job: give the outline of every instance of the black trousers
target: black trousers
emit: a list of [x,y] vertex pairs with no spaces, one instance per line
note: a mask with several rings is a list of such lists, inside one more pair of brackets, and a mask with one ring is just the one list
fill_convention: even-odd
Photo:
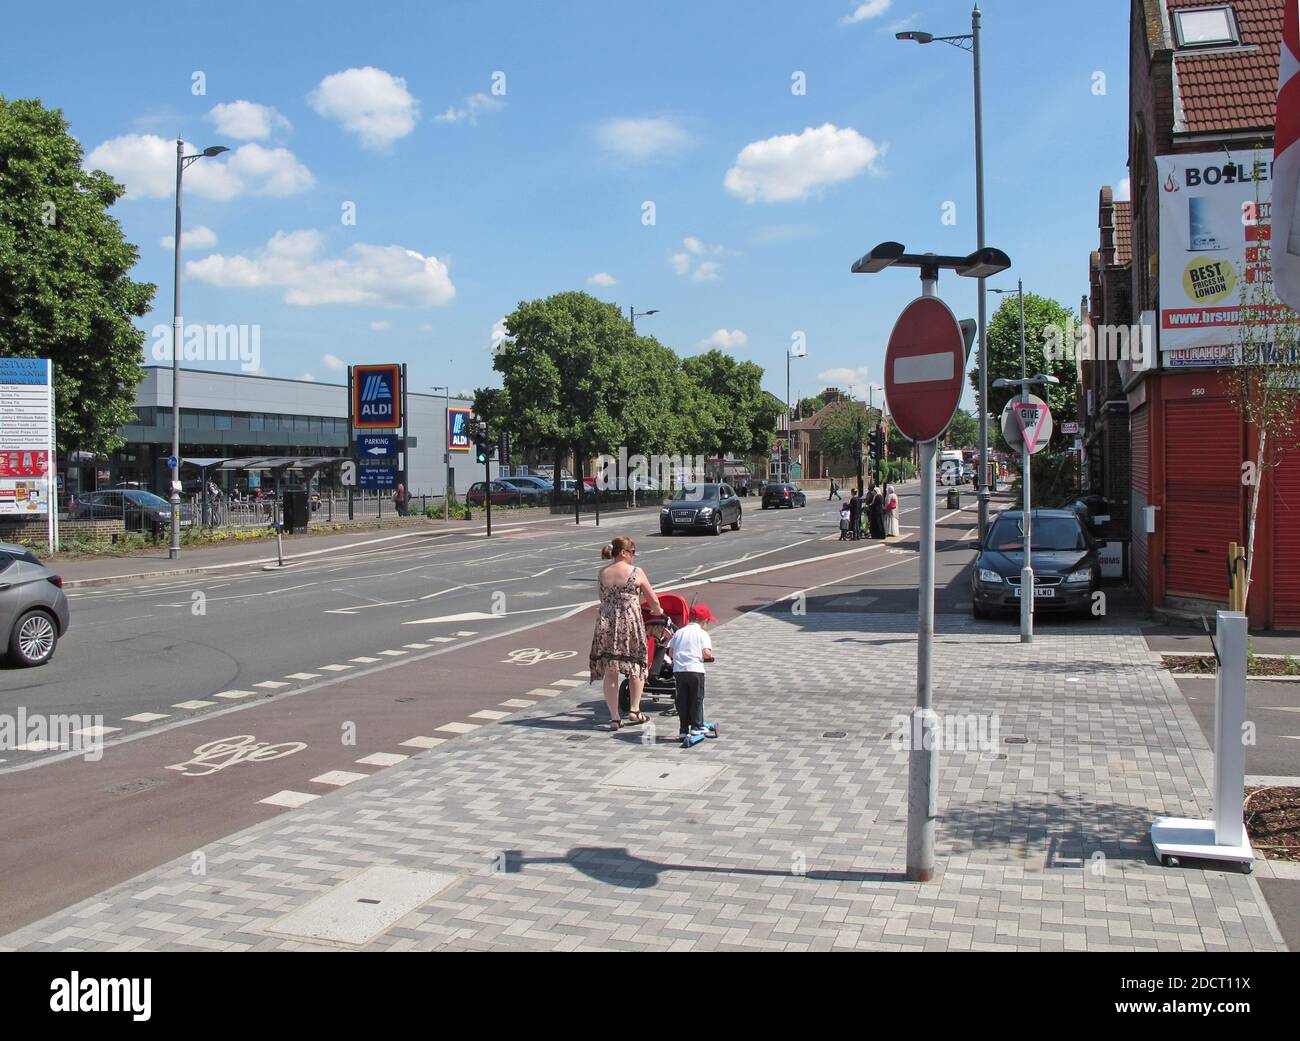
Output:
[[705,674],[701,672],[679,672],[674,675],[676,688],[675,701],[679,719],[679,732],[684,735],[692,728],[701,729],[704,722],[703,707],[705,691]]

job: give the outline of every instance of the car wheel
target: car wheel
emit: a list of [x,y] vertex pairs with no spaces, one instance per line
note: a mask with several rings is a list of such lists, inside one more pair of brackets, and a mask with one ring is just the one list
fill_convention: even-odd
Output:
[[987,619],[990,617],[988,610],[980,606],[978,603],[972,602],[972,609],[973,617],[980,620]]
[[761,509],[765,510],[769,509],[769,505],[765,500],[762,504]]
[[673,528],[668,526],[661,525],[661,535],[666,537],[670,537],[673,533]]
[[710,533],[714,536],[720,536],[722,528],[721,516],[719,515],[714,518],[713,526]]
[[733,531],[739,531],[741,528],[742,511],[738,511],[734,522],[731,527]]
[[45,664],[53,655],[57,645],[58,636],[56,623],[48,614],[39,610],[29,610],[19,617],[12,630],[9,642],[10,660],[21,667],[31,667]]

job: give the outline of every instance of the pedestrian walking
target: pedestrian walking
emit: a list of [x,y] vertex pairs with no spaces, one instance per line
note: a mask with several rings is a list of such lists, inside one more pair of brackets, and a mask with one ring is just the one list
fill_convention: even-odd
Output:
[[830,483],[830,493],[827,500],[838,499],[842,501],[842,497],[840,494],[839,485],[833,478]]
[[409,498],[407,494],[403,483],[398,483],[393,493],[392,498],[398,516],[407,516]]
[[861,536],[861,530],[863,503],[861,488],[855,487],[849,501],[850,527],[853,540],[858,540]]
[[[646,723],[649,717],[640,712],[641,697],[648,674],[648,642],[639,601],[644,597],[652,614],[662,615],[662,608],[646,575],[635,565],[636,547],[631,537],[619,536],[602,548],[601,558],[611,561],[598,575],[599,604],[589,659],[591,680],[603,679],[603,690],[609,714],[608,730],[616,731],[625,726]],[[629,684],[630,706],[628,721],[625,725],[619,713],[619,678],[626,675]]]
[[901,538],[901,531],[899,515],[899,503],[895,488],[891,481],[885,483],[885,531],[886,537]]
[[675,700],[679,721],[679,735],[685,749],[705,738],[717,736],[717,725],[705,723],[703,711],[705,692],[705,664],[714,662],[711,639],[707,631],[708,626],[716,620],[707,605],[697,604],[691,608],[687,624],[677,630],[670,641],[669,652],[673,665],[673,673],[676,690]]

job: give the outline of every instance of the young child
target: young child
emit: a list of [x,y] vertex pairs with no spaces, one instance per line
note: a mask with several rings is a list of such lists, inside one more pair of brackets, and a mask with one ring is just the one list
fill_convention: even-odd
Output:
[[844,541],[850,539],[851,535],[851,513],[847,506],[840,511],[840,519],[839,523],[840,531],[840,541]]
[[716,738],[718,734],[716,724],[704,722],[703,706],[705,691],[705,663],[714,661],[711,639],[707,631],[707,626],[717,620],[706,605],[698,604],[690,609],[688,623],[676,631],[671,640],[669,650],[672,661],[676,692],[675,700],[679,719],[679,734],[684,748],[689,748],[708,737]]

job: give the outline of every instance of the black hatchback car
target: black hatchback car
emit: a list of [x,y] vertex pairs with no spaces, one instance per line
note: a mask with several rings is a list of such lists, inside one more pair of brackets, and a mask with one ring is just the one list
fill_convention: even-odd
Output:
[[699,484],[681,491],[678,496],[661,508],[660,517],[661,534],[670,535],[677,530],[707,531],[718,536],[724,526],[730,525],[733,530],[740,530],[743,510],[740,501],[733,489],[725,484]]
[[[1034,571],[1034,612],[1045,610],[1090,613],[1095,593],[1102,582],[1098,552],[1106,543],[1093,540],[1076,510],[1035,508],[1031,516],[1031,565]],[[990,527],[984,544],[976,543],[977,555],[971,574],[972,602],[974,617],[984,618],[1003,610],[1019,610],[1021,592],[1021,571],[1024,564],[1022,510],[1000,512]]]
[[762,509],[788,507],[793,508],[806,506],[806,494],[796,486],[788,483],[766,484],[762,496]]

